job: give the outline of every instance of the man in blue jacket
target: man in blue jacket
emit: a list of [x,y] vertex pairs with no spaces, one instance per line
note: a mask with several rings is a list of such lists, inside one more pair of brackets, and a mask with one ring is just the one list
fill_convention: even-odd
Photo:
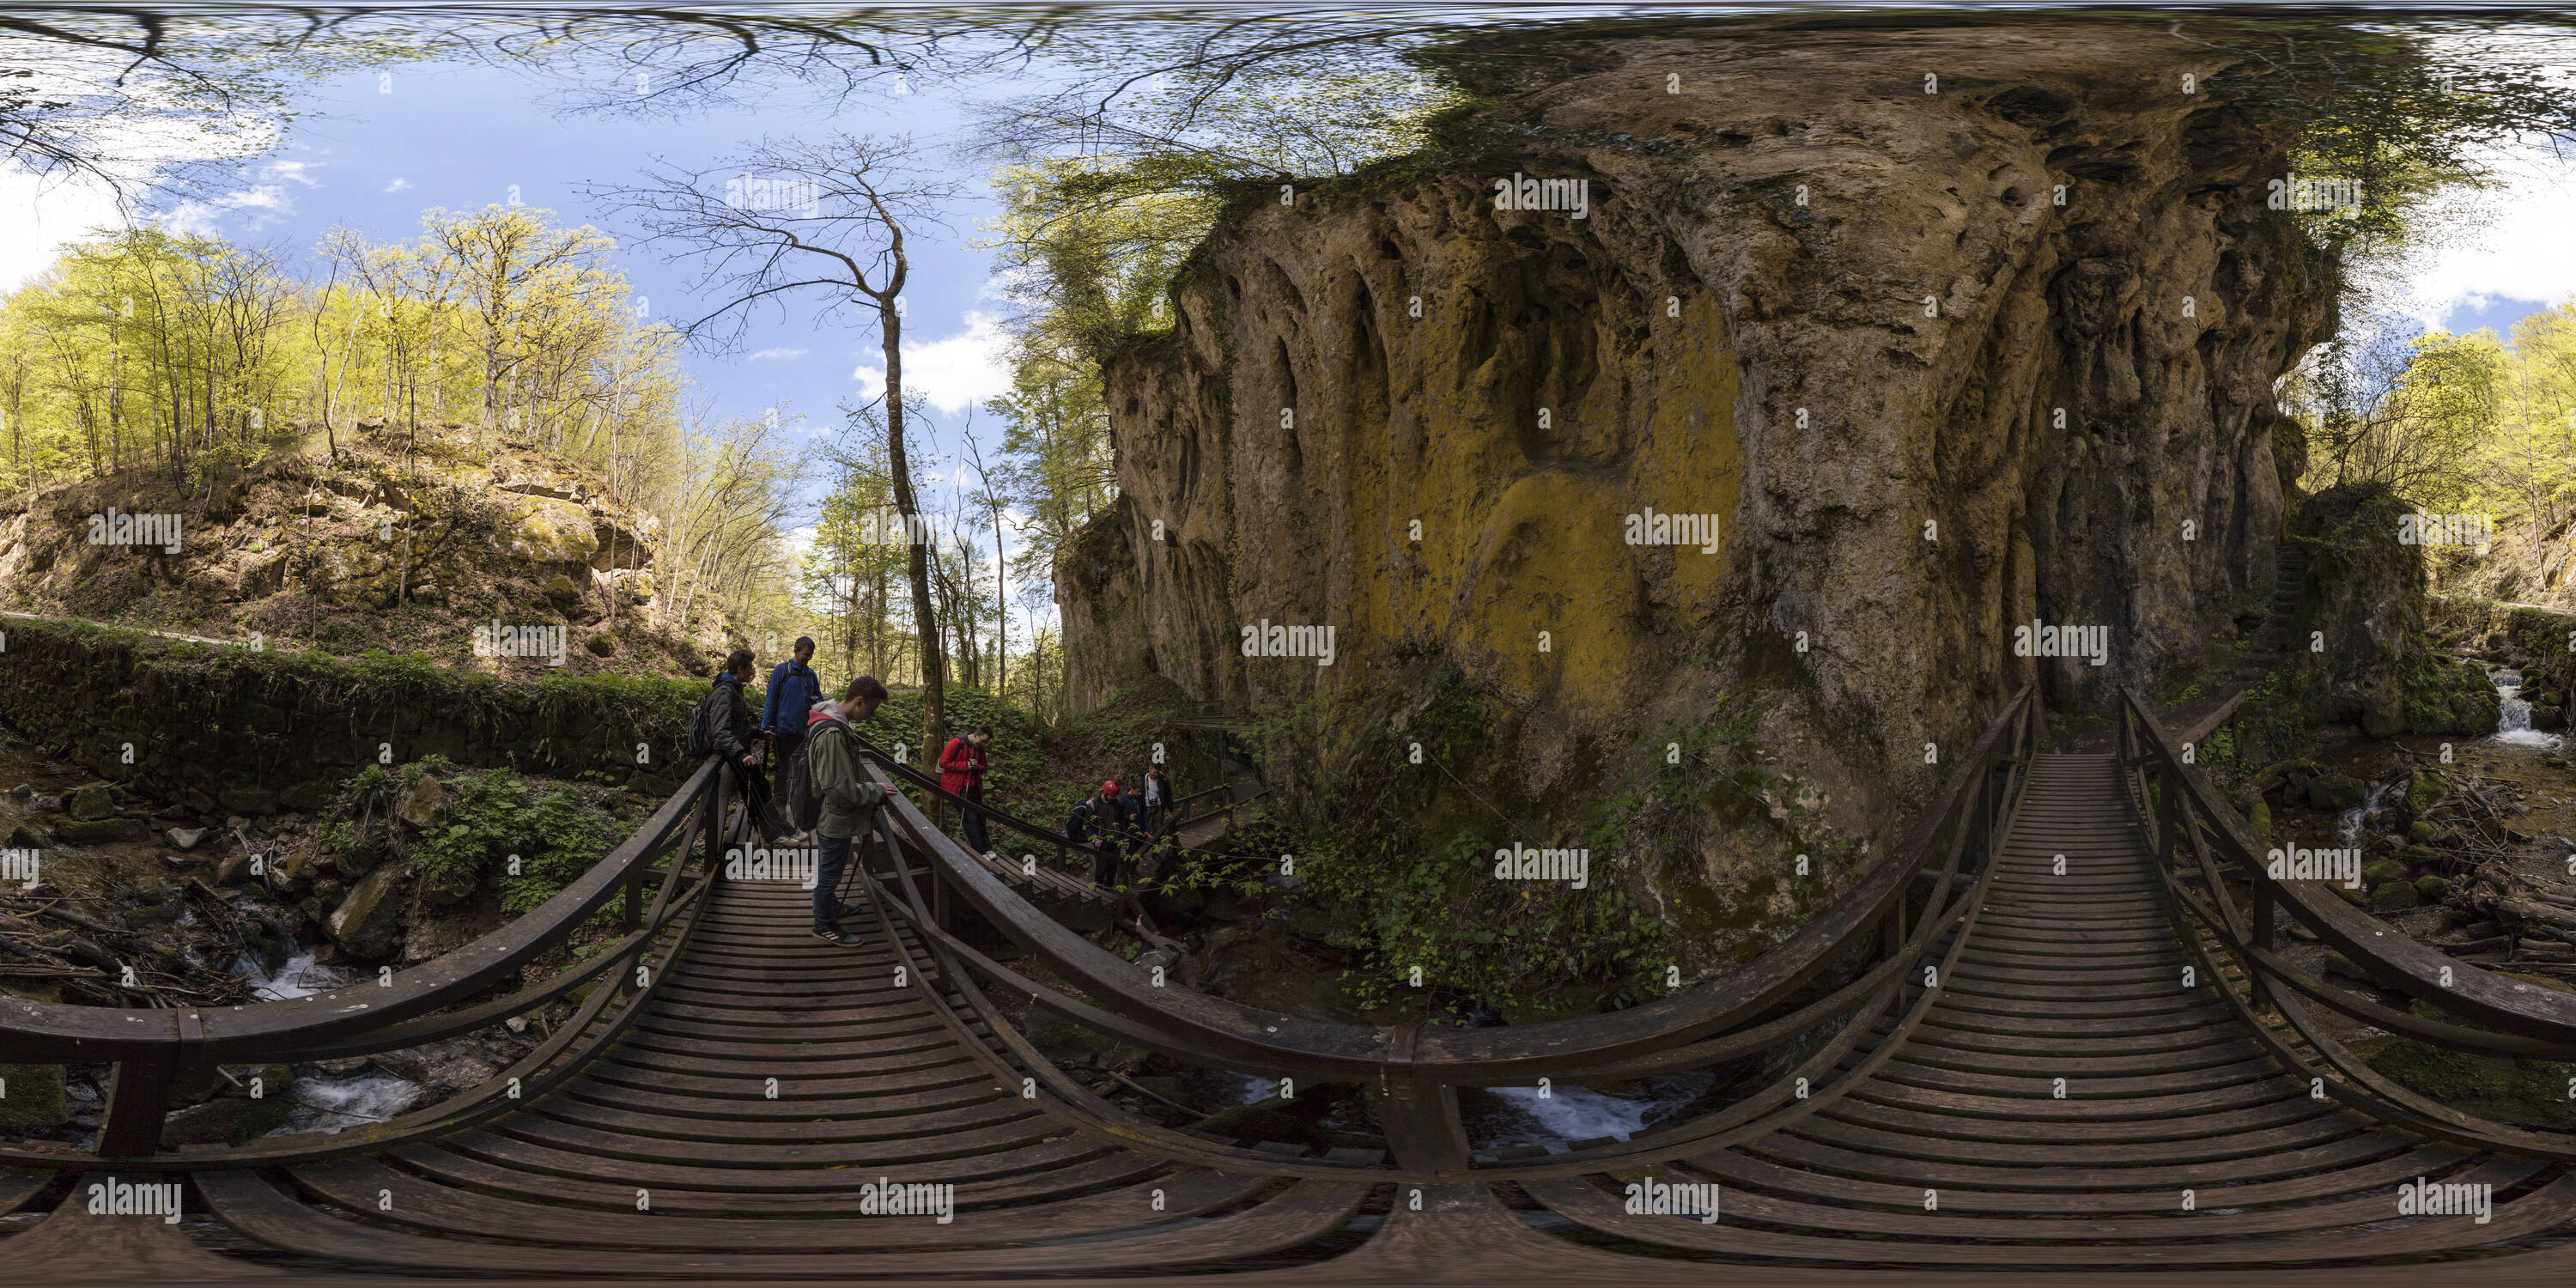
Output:
[[808,664],[816,646],[810,637],[800,637],[794,642],[793,657],[776,665],[768,677],[761,727],[773,740],[779,783],[788,784],[797,781],[793,773],[796,758],[803,752],[810,707],[824,695],[819,680]]

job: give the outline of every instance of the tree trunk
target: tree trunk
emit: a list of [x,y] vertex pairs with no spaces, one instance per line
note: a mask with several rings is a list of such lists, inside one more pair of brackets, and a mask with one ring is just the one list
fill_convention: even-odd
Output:
[[929,584],[926,544],[920,540],[919,510],[909,472],[903,425],[903,391],[900,352],[901,321],[892,294],[877,299],[886,371],[885,399],[890,468],[897,506],[907,538],[907,561],[919,641],[923,700],[923,746],[927,753],[945,744],[944,679],[938,627]]

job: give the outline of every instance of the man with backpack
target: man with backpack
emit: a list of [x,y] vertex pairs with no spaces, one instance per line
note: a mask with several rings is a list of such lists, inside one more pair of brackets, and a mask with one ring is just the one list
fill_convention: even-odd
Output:
[[807,636],[794,641],[792,658],[775,666],[768,677],[760,729],[772,741],[780,783],[787,787],[787,812],[794,813],[801,804],[796,798],[794,785],[800,781],[794,765],[801,752],[811,708],[824,697],[821,684],[809,665],[816,644]]
[[851,857],[854,837],[869,829],[886,798],[885,788],[866,779],[860,768],[861,757],[852,723],[870,719],[888,692],[873,676],[860,676],[850,682],[839,705],[827,701],[817,704],[807,721],[803,767],[807,784],[801,809],[812,815],[795,820],[800,828],[814,832],[820,852],[813,901],[813,934],[825,942],[846,948],[861,943],[839,927],[838,887]]
[[762,736],[741,689],[753,672],[755,656],[750,649],[737,649],[728,656],[726,663],[693,715],[688,747],[693,758],[719,753],[736,769],[747,814],[767,845],[776,845],[780,832],[771,804],[767,781],[760,768]]
[[1105,887],[1114,883],[1117,870],[1129,849],[1142,838],[1145,828],[1141,799],[1133,793],[1123,793],[1115,780],[1109,780],[1070,813],[1065,830],[1069,839],[1095,847],[1092,884]]
[[[940,755],[941,789],[978,805],[983,801],[983,776],[988,766],[988,747],[991,737],[989,726],[978,726],[968,733],[951,739]],[[979,854],[989,854],[991,849],[982,812],[970,806],[963,809],[963,827],[970,847]]]

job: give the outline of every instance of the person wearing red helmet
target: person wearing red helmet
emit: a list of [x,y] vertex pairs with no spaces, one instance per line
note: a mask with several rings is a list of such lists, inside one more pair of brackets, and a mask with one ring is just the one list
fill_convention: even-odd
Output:
[[1123,791],[1115,780],[1108,781],[1072,811],[1064,831],[1070,840],[1096,847],[1092,883],[1103,887],[1113,884],[1117,869],[1126,852],[1143,837],[1146,824],[1140,795]]

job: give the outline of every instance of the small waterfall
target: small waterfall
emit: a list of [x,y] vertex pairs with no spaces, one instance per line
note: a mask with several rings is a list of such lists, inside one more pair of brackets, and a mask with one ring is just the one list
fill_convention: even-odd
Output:
[[1698,1100],[1715,1082],[1714,1076],[1705,1072],[1649,1078],[1650,1095],[1638,1099],[1612,1096],[1584,1086],[1556,1085],[1544,1097],[1537,1088],[1492,1088],[1491,1093],[1503,1101],[1519,1121],[1506,1127],[1498,1139],[1477,1141],[1480,1147],[1527,1145],[1550,1147],[1577,1140],[1607,1137],[1628,1138]]
[[266,971],[264,962],[253,956],[242,956],[232,967],[233,973],[250,980],[255,999],[262,1001],[288,1001],[344,986],[351,982],[346,973],[335,968],[315,966],[315,950],[299,946],[290,941],[286,959],[273,974]]
[[2373,819],[2387,812],[2387,799],[2396,791],[2396,784],[2389,782],[2371,782],[2368,787],[2366,799],[2361,805],[2344,810],[2339,817],[2339,829],[2341,837],[2347,844],[2357,842],[2362,831]]
[[2499,724],[2492,740],[2506,744],[2554,749],[2563,741],[2559,736],[2534,730],[2531,723],[2532,705],[2520,697],[2523,677],[2518,671],[2499,667],[2488,673],[2497,691],[2500,704]]
[[310,1132],[335,1133],[348,1127],[383,1122],[411,1108],[427,1093],[423,1086],[370,1065],[346,1076],[312,1075],[297,1078],[290,1093],[295,1103],[285,1123],[269,1135],[288,1135]]

